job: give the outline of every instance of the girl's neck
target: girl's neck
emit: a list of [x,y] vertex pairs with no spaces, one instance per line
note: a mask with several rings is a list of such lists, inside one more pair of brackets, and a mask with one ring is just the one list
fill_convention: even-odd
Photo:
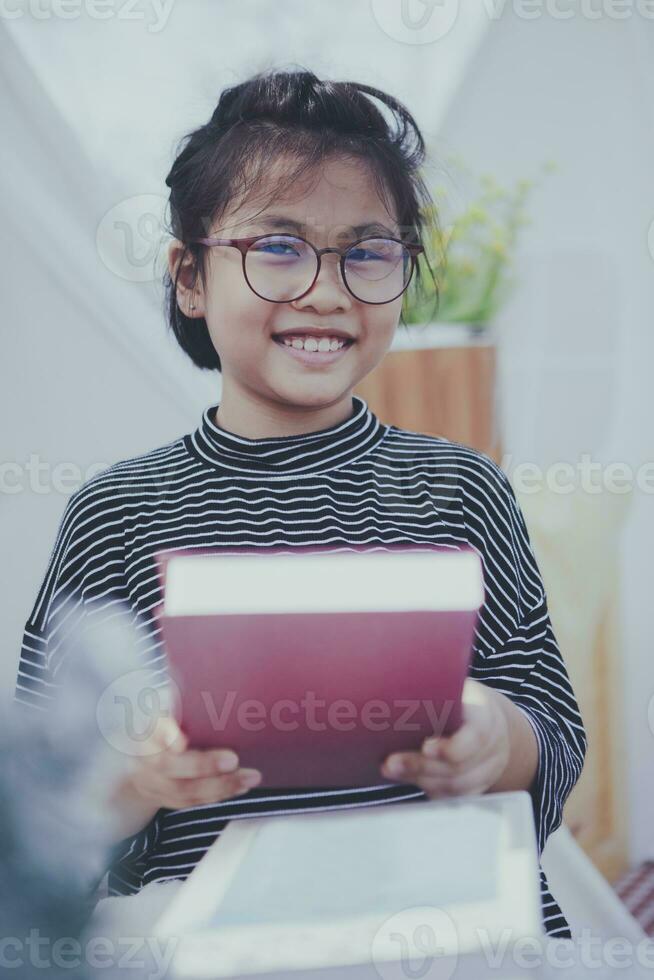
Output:
[[221,428],[242,438],[259,439],[290,436],[323,430],[340,424],[353,416],[352,392],[348,391],[334,402],[327,405],[309,406],[263,400],[255,396],[234,395],[224,388],[219,404],[212,421]]

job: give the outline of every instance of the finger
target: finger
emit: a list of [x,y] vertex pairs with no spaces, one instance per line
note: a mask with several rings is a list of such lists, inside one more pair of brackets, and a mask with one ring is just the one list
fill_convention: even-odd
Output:
[[463,772],[453,773],[444,777],[440,776],[432,777],[426,774],[419,784],[431,798],[464,796],[484,793],[497,777],[492,763],[488,760]]
[[[488,740],[483,738],[478,725],[471,721],[463,723],[452,735],[439,737],[436,753],[437,758],[455,765],[460,766],[478,757],[488,747]],[[432,740],[428,740],[429,744],[423,748],[426,755],[431,756],[431,750]]]
[[[494,751],[494,746],[492,738],[479,738],[477,749],[472,755],[466,755],[456,750],[456,745],[453,750],[447,737],[439,737],[429,736],[424,741],[421,748],[421,752],[427,759],[441,763],[444,771],[456,771],[473,763],[477,763],[490,756]],[[454,736],[449,736],[450,740]]]
[[172,716],[166,715],[160,715],[157,720],[153,737],[153,741],[163,749],[168,749],[176,754],[182,752],[186,749],[188,742],[188,738],[181,729],[178,723]]
[[388,778],[397,779],[401,781],[412,782],[423,773],[424,766],[431,763],[441,771],[442,763],[434,763],[433,760],[429,760],[419,752],[413,752],[395,753],[387,757],[382,764],[381,772]]
[[173,809],[183,809],[222,801],[243,794],[251,789],[261,781],[261,772],[253,769],[240,769],[227,775],[196,779],[164,780],[159,790],[159,799],[163,799],[163,805]]
[[[471,768],[469,763],[454,764],[438,759],[430,758],[422,753],[405,753],[401,755],[402,772],[392,767],[392,762],[385,771],[390,776],[391,772],[396,773],[390,778],[396,778],[402,781],[420,785],[426,780],[447,782],[455,777],[463,774]],[[476,765],[478,760],[474,760]]]
[[230,773],[238,769],[239,762],[237,754],[229,749],[219,749],[213,750],[199,749],[187,750],[181,753],[163,753],[159,760],[157,768],[164,777],[175,779],[189,779],[215,776],[221,773]]
[[430,779],[451,779],[456,776],[461,775],[483,762],[495,754],[492,745],[485,745],[482,751],[469,758],[465,758],[458,762],[451,762],[445,759],[428,754],[423,744],[423,749],[419,752],[394,753],[385,760],[382,769],[383,774],[388,777],[414,783],[421,780]]

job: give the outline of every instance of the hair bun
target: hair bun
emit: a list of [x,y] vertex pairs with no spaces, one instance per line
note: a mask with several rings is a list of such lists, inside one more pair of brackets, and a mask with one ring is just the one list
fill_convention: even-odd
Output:
[[246,84],[242,83],[224,90],[213,113],[208,122],[207,126],[213,130],[225,130],[235,123],[242,120],[246,117],[243,112],[242,106],[237,105],[244,100],[239,99]]

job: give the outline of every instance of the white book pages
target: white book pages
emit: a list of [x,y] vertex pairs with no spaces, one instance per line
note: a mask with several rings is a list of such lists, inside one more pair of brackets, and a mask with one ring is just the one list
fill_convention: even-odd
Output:
[[295,555],[222,555],[173,556],[167,564],[164,612],[167,616],[229,614],[393,611],[467,611],[479,609],[484,600],[483,575],[479,556],[473,551],[431,552],[399,552],[301,554]]

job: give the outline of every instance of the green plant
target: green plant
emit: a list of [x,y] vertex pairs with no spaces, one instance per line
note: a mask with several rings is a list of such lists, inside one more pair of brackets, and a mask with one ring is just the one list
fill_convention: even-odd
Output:
[[[490,322],[503,304],[516,280],[512,274],[515,248],[520,227],[531,222],[525,211],[525,202],[536,181],[521,179],[511,188],[502,187],[490,174],[475,179],[457,157],[449,161],[466,177],[477,183],[470,204],[457,214],[445,188],[439,186],[433,195],[435,203],[425,210],[425,256],[434,272],[436,281],[435,285],[423,263],[420,287],[414,281],[406,292],[403,307],[404,320],[408,323],[423,323],[432,320],[469,323],[480,327]],[[542,174],[553,172],[557,168],[551,161],[542,166]]]

